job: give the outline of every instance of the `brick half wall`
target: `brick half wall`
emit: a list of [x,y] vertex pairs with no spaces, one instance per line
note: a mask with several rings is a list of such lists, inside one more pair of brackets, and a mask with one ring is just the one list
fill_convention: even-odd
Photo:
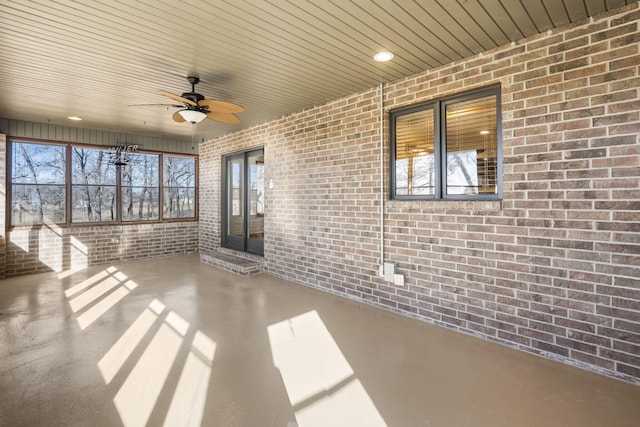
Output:
[[137,224],[117,226],[88,226],[63,228],[53,225],[46,225],[28,228],[17,228],[7,233],[6,248],[6,277],[11,276],[50,271],[58,272],[77,269],[96,264],[134,260],[197,252],[198,244],[198,222],[192,221],[161,224]]

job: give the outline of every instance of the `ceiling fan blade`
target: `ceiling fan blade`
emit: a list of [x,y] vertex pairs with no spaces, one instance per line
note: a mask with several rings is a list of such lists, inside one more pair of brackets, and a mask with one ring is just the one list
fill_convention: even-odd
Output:
[[179,102],[194,106],[198,106],[196,105],[198,104],[186,98],[181,97],[164,91],[160,91],[160,94],[176,101]]
[[207,112],[207,118],[216,121],[229,124],[239,124],[240,120],[235,114],[231,113]]
[[155,104],[128,104],[127,107],[148,107],[146,106],[153,107],[167,107],[184,108],[184,106],[182,105],[171,104],[163,103],[159,103]]
[[174,121],[181,123],[187,121],[179,114],[179,110],[178,112],[175,112],[172,117]]
[[211,112],[222,113],[236,113],[241,112],[245,109],[242,106],[228,102],[216,100],[206,99],[199,101],[198,106],[207,106]]

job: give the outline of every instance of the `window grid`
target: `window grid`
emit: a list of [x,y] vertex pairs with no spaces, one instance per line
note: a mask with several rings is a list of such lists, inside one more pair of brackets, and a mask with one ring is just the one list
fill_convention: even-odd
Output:
[[[141,151],[127,153],[127,163],[103,146],[17,139],[11,138],[7,160],[10,176],[7,220],[11,227],[34,226],[51,223],[62,226],[81,225],[169,222],[179,220],[197,220],[197,155]],[[175,192],[180,192],[180,206],[179,214],[166,213],[162,207],[166,200]],[[174,176],[172,170],[166,170],[161,166],[171,160],[182,166],[179,177]]]
[[391,198],[402,200],[499,200],[502,196],[502,176],[500,101],[500,86],[494,86],[448,98],[402,108],[390,113],[391,171]]

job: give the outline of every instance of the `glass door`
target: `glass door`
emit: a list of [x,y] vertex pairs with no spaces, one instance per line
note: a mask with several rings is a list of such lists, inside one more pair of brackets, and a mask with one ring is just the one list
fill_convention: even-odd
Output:
[[223,159],[223,215],[222,246],[228,248],[263,255],[264,247],[264,154],[263,149],[226,156]]
[[235,155],[226,158],[226,171],[224,179],[226,186],[226,198],[224,205],[224,212],[223,243],[225,247],[240,250],[244,250],[244,197],[243,191],[244,185],[244,155]]
[[264,157],[263,150],[259,150],[247,153],[248,196],[247,207],[247,251],[262,255],[264,251]]

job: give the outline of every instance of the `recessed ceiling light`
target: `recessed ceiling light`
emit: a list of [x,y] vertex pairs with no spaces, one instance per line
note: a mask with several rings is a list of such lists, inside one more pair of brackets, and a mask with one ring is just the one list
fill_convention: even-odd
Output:
[[483,130],[481,131],[480,132],[481,135],[486,135],[490,133],[490,132],[486,130]]
[[69,116],[68,118],[69,120],[80,121],[82,120],[82,118],[75,116]]
[[386,52],[380,52],[374,55],[373,59],[378,62],[385,62],[390,61],[394,57],[393,53],[384,51]]

